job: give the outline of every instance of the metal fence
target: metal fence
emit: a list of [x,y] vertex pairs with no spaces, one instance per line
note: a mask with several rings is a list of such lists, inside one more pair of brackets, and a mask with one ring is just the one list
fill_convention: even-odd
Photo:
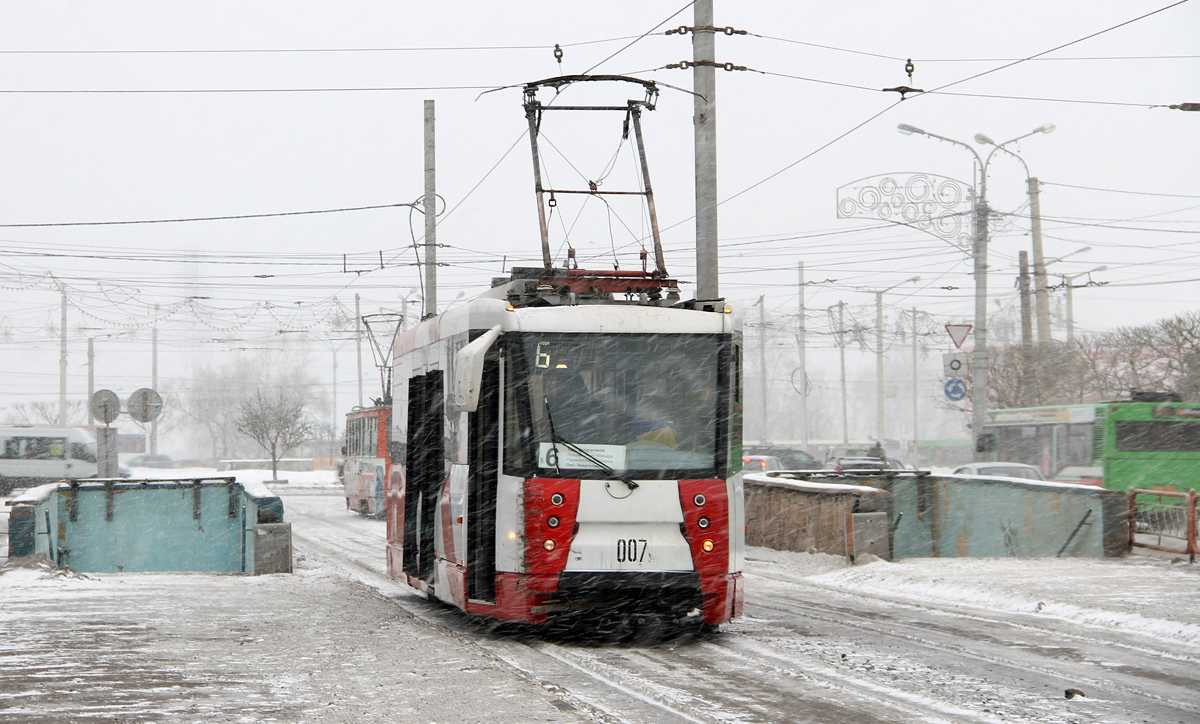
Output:
[[1200,500],[1200,493],[1195,491],[1181,492],[1136,489],[1129,491],[1130,529],[1130,545],[1189,556],[1189,562],[1195,562],[1196,555],[1200,550],[1197,539],[1197,505]]

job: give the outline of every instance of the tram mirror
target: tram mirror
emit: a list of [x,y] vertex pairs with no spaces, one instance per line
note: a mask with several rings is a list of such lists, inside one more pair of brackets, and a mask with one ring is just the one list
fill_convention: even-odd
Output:
[[482,381],[484,361],[488,351],[501,334],[501,327],[497,325],[458,351],[455,358],[455,368],[451,392],[450,407],[454,412],[474,412],[477,408]]

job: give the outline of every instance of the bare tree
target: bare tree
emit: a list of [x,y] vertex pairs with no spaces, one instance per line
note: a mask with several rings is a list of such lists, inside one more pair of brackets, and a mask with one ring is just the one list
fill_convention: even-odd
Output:
[[[10,406],[8,418],[10,423],[24,425],[40,425],[57,426],[59,418],[59,408],[57,403],[48,403],[40,401],[32,401],[27,405],[23,403],[16,403]],[[67,400],[67,425],[87,425],[87,401],[78,400]]]
[[256,391],[251,399],[242,402],[235,424],[238,431],[256,442],[271,455],[273,479],[278,479],[277,469],[278,459],[301,443],[312,437],[313,424],[305,415],[305,401],[300,395],[283,388],[279,388],[272,392]]

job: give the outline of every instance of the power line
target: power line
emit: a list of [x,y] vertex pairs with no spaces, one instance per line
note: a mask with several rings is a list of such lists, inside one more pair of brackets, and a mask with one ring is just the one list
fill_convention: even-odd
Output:
[[596,68],[620,54],[644,38],[651,34],[661,26],[668,22],[694,4],[694,0],[692,0],[647,31],[633,40],[628,44],[584,71],[584,75],[588,74]]
[[[556,45],[536,45],[445,46],[414,47],[336,48],[273,48],[231,49],[48,49],[0,50],[0,55],[121,55],[144,54],[254,54],[337,53],[414,52],[444,52],[530,50],[552,50]],[[611,38],[556,44],[560,47],[575,47],[628,40],[640,36],[623,36]]]
[[1198,199],[1200,195],[1171,194],[1122,190],[1091,187],[1059,183],[1044,181],[1040,181],[1042,185],[1054,186],[1086,190],[1105,192],[1138,195]]
[[25,228],[48,227],[118,225],[172,223],[278,217],[335,213],[405,207],[413,207],[413,203],[397,203],[391,204],[317,210],[222,216],[142,220],[93,221],[89,222],[58,222],[15,224],[0,224],[0,228]]
[[1074,45],[1152,16],[1174,7],[1184,4],[1190,0],[1180,0],[1170,5],[1158,9],[1121,23],[1028,57],[1007,63],[996,68],[990,69],[938,87],[930,92],[938,92],[950,87],[964,83],[1014,66],[1040,57],[1064,48]]
[[300,93],[383,92],[475,90],[486,90],[496,88],[494,84],[489,85],[455,86],[419,86],[385,87],[325,88],[255,88],[233,89],[23,89],[0,89],[0,94],[181,94],[264,93]]

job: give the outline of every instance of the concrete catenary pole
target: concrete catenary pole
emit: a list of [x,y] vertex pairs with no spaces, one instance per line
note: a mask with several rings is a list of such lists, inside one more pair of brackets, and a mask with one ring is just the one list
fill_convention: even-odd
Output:
[[693,49],[695,177],[696,219],[697,300],[714,300],[719,298],[716,127],[717,108],[715,74],[715,30],[713,24],[713,0],[697,0],[694,5]]
[[760,442],[764,444],[768,442],[767,430],[769,417],[768,412],[769,389],[766,356],[766,333],[765,296],[760,296],[758,304],[760,308],[759,315],[759,357],[761,377],[761,427]]
[[883,307],[882,302],[883,292],[875,292],[876,300],[876,392],[877,412],[876,439],[881,445],[884,438],[885,409],[884,378],[883,317]]
[[798,320],[798,354],[800,385],[799,413],[800,417],[800,439],[802,447],[807,450],[809,442],[807,411],[808,379],[806,367],[806,331],[804,264],[802,260],[798,264],[799,299]]
[[911,460],[915,468],[919,468],[920,457],[919,434],[919,409],[918,360],[918,311],[914,306],[912,310],[912,365],[913,369],[912,386],[913,438]]
[[1030,200],[1030,212],[1037,327],[1037,339],[1039,344],[1047,344],[1052,340],[1049,290],[1043,250],[1040,205],[1039,182],[1036,177],[1029,177],[1028,182],[1028,192]]
[[[152,329],[152,369],[151,388],[157,392],[158,388],[158,334],[157,321],[159,305],[155,304],[155,323]],[[157,418],[150,422],[150,454],[158,454]]]
[[986,165],[981,163],[979,184],[980,192],[975,200],[974,217],[975,230],[973,242],[973,275],[975,282],[975,305],[974,344],[971,373],[972,435],[975,441],[975,460],[984,460],[986,455],[984,448],[983,428],[986,421],[988,398],[987,305],[987,283],[988,209],[986,194]]
[[355,319],[356,341],[357,363],[357,406],[363,406],[363,384],[362,361],[362,321],[360,307],[360,295],[355,293]]
[[837,337],[839,350],[840,364],[841,410],[843,444],[848,443],[848,415],[845,346],[844,301],[838,301],[838,324]]
[[425,193],[423,199],[425,222],[424,254],[425,270],[424,319],[437,315],[436,248],[436,195],[435,172],[435,102],[431,100],[424,100],[424,175]]
[[67,297],[64,290],[61,295],[60,345],[60,373],[59,396],[59,411],[58,424],[65,427],[67,423],[67,368],[68,364],[67,343]]
[[94,363],[95,359],[94,350],[94,337],[88,337],[88,344],[88,410],[87,417],[89,434],[95,437],[95,421],[90,410],[90,403],[95,391],[94,384]]
[[1022,250],[1019,254],[1019,273],[1018,282],[1020,301],[1022,341],[1022,364],[1024,372],[1025,382],[1022,396],[1024,405],[1029,406],[1039,402],[1040,394],[1037,382],[1037,370],[1034,361],[1033,327],[1030,288],[1028,253]]

